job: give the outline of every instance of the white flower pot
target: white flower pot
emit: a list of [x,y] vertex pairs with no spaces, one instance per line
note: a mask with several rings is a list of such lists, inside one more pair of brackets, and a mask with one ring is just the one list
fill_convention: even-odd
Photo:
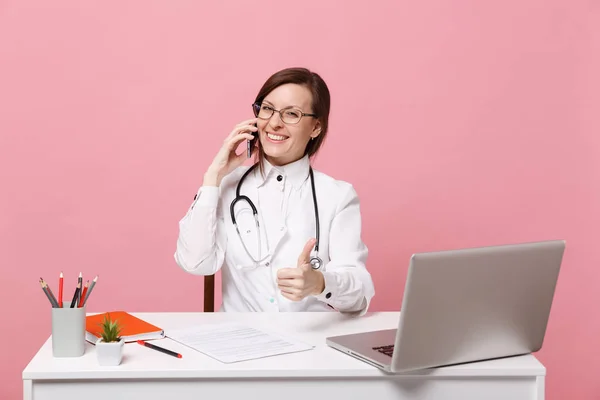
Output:
[[96,344],[96,348],[97,358],[100,365],[105,366],[116,366],[120,364],[122,359],[124,340],[122,339],[118,342],[113,342],[107,343],[100,339]]

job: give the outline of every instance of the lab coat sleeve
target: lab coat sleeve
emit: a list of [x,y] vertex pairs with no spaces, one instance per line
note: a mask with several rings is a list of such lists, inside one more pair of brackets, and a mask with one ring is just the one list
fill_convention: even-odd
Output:
[[222,188],[214,186],[202,186],[199,190],[194,201],[183,218],[179,222],[179,233],[174,256],[176,263],[185,271],[197,275],[211,275],[216,273],[221,267],[223,263],[227,241],[227,237],[224,231],[222,208],[220,204],[220,192]]
[[370,303],[375,293],[372,278],[366,267],[368,249],[361,239],[361,215],[358,195],[352,186],[349,184],[343,195],[331,225],[329,236],[329,261],[323,274],[325,282],[325,288],[323,292],[315,297],[341,312],[352,313],[363,315],[367,312]]

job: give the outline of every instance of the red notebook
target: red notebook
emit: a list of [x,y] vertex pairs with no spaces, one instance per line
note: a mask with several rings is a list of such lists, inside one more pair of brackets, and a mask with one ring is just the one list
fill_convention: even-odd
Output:
[[101,325],[106,315],[108,315],[110,320],[117,320],[122,328],[120,335],[126,342],[133,342],[139,340],[147,340],[164,338],[164,330],[156,326],[134,316],[124,311],[115,311],[105,313],[87,316],[86,319],[86,340],[91,343],[95,344],[101,337],[102,328]]

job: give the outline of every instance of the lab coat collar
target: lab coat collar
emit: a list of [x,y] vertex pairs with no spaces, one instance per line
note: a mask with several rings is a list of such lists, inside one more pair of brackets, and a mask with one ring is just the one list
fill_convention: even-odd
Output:
[[274,166],[265,159],[264,162],[264,177],[262,176],[258,167],[256,168],[255,173],[257,188],[263,185],[270,179],[276,179],[276,175],[282,175],[285,183],[290,183],[295,188],[299,188],[306,179],[308,179],[309,174],[310,162],[308,155],[306,155],[298,160],[282,166]]

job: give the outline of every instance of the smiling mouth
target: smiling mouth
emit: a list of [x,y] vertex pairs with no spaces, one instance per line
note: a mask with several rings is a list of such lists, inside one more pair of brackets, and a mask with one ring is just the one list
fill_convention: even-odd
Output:
[[271,133],[267,133],[267,136],[270,140],[275,141],[284,141],[284,140],[288,139],[288,137],[280,135],[273,134]]

